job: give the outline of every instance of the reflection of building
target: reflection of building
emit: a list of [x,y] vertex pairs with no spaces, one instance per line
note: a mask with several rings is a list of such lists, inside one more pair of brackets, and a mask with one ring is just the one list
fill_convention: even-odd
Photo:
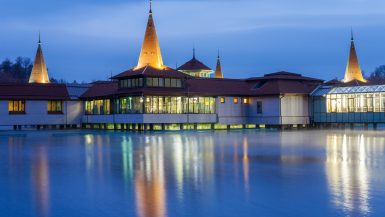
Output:
[[348,213],[353,213],[358,216],[364,216],[369,213],[371,208],[369,204],[370,197],[370,187],[369,178],[372,172],[368,170],[369,159],[376,159],[372,156],[383,152],[383,150],[378,150],[385,140],[381,137],[375,137],[367,138],[361,134],[331,134],[327,136],[326,155],[326,173],[330,191],[332,196],[332,200],[335,205]]

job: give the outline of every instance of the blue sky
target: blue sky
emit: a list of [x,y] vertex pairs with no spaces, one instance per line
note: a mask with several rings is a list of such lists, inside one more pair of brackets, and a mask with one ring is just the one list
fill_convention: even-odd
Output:
[[[223,70],[226,77],[237,78],[245,78],[282,70],[290,71],[327,80],[337,77],[342,79],[345,68],[350,42],[350,28],[354,29],[357,50],[362,69],[367,73],[372,72],[376,66],[385,64],[385,1],[380,0],[207,0],[183,1],[171,0],[154,0],[154,16],[165,64],[171,66],[180,65],[191,58],[194,43],[198,58],[212,68],[215,67],[217,48],[221,50]],[[42,32],[43,49],[51,77],[70,80],[89,81],[105,79],[111,74],[116,74],[132,67],[137,63],[148,14],[148,0],[67,0],[63,1],[53,0],[1,0],[0,15],[0,59],[9,58],[13,59],[18,56],[34,57],[36,51],[38,31]]]

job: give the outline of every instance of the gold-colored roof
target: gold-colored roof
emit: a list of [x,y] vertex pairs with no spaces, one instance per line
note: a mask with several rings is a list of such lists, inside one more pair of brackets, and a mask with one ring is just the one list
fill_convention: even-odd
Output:
[[[151,66],[158,69],[163,69],[164,67],[160,47],[158,39],[154,22],[152,14],[152,9],[150,5],[150,7],[149,16],[145,34],[139,59],[138,64],[135,68],[141,68],[145,66]],[[150,0],[150,4],[151,6],[151,2]]]
[[41,44],[40,35],[39,38],[38,47],[33,67],[29,80],[29,83],[50,83],[48,72],[45,61],[41,46]]
[[224,77],[222,72],[219,53],[218,51],[217,63],[215,72],[214,77],[215,78],[222,78]]
[[358,60],[358,59],[355,48],[354,40],[353,35],[351,39],[351,44],[349,57],[348,62],[346,68],[344,79],[341,81],[345,83],[355,80],[366,83],[367,81],[363,76],[360,67]]

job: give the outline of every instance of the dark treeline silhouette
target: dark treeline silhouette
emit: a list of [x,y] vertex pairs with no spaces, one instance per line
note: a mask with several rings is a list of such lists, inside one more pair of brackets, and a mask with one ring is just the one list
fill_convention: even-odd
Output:
[[385,84],[385,65],[380,65],[382,66],[377,67],[374,72],[371,73],[367,79],[368,80],[373,84]]
[[28,82],[29,76],[32,70],[33,65],[30,59],[29,58],[21,57],[17,57],[14,62],[8,59],[5,59],[0,65],[0,82],[24,83]]
[[[24,57],[18,57],[13,61],[6,59],[0,63],[0,83],[28,83],[30,75],[32,70],[33,64],[30,58]],[[62,79],[58,79],[51,77],[50,79],[51,83],[68,83],[66,80]],[[78,83],[75,79],[72,83],[76,84]]]

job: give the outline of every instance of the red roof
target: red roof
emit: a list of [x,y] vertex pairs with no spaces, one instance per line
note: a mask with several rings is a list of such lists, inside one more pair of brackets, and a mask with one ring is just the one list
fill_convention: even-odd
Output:
[[269,73],[271,74],[266,74],[262,77],[255,77],[247,79],[248,80],[262,80],[275,79],[294,80],[306,80],[318,82],[323,82],[323,80],[309,77],[303,76],[300,74],[283,71],[279,71],[281,72]]
[[213,70],[207,66],[200,61],[193,57],[193,58],[178,68],[176,69],[179,70]]
[[229,79],[201,78],[189,77],[183,80],[184,84],[184,88],[171,88],[149,87],[134,88],[118,89],[118,85],[117,82],[96,82],[81,98],[88,98],[107,97],[113,95],[119,96],[130,95],[155,95],[164,96],[168,95],[173,96],[258,96],[269,95],[292,94],[309,94],[323,81],[321,80],[312,78],[304,77],[299,74],[289,73],[291,74],[279,73],[274,73],[263,76],[265,77],[249,79]]
[[80,97],[82,98],[86,98],[103,97],[107,97],[114,94],[118,91],[118,82],[116,81],[110,82],[112,81],[101,81],[97,82],[94,82],[90,88]]
[[65,84],[22,84],[8,83],[6,84],[0,84],[0,99],[5,100],[71,100],[69,95]]
[[191,77],[191,76],[168,67],[164,69],[157,69],[151,66],[148,66],[137,69],[134,68],[121,73],[111,78],[114,79],[121,79],[131,77],[145,76],[148,77],[161,77],[180,78],[186,78]]

